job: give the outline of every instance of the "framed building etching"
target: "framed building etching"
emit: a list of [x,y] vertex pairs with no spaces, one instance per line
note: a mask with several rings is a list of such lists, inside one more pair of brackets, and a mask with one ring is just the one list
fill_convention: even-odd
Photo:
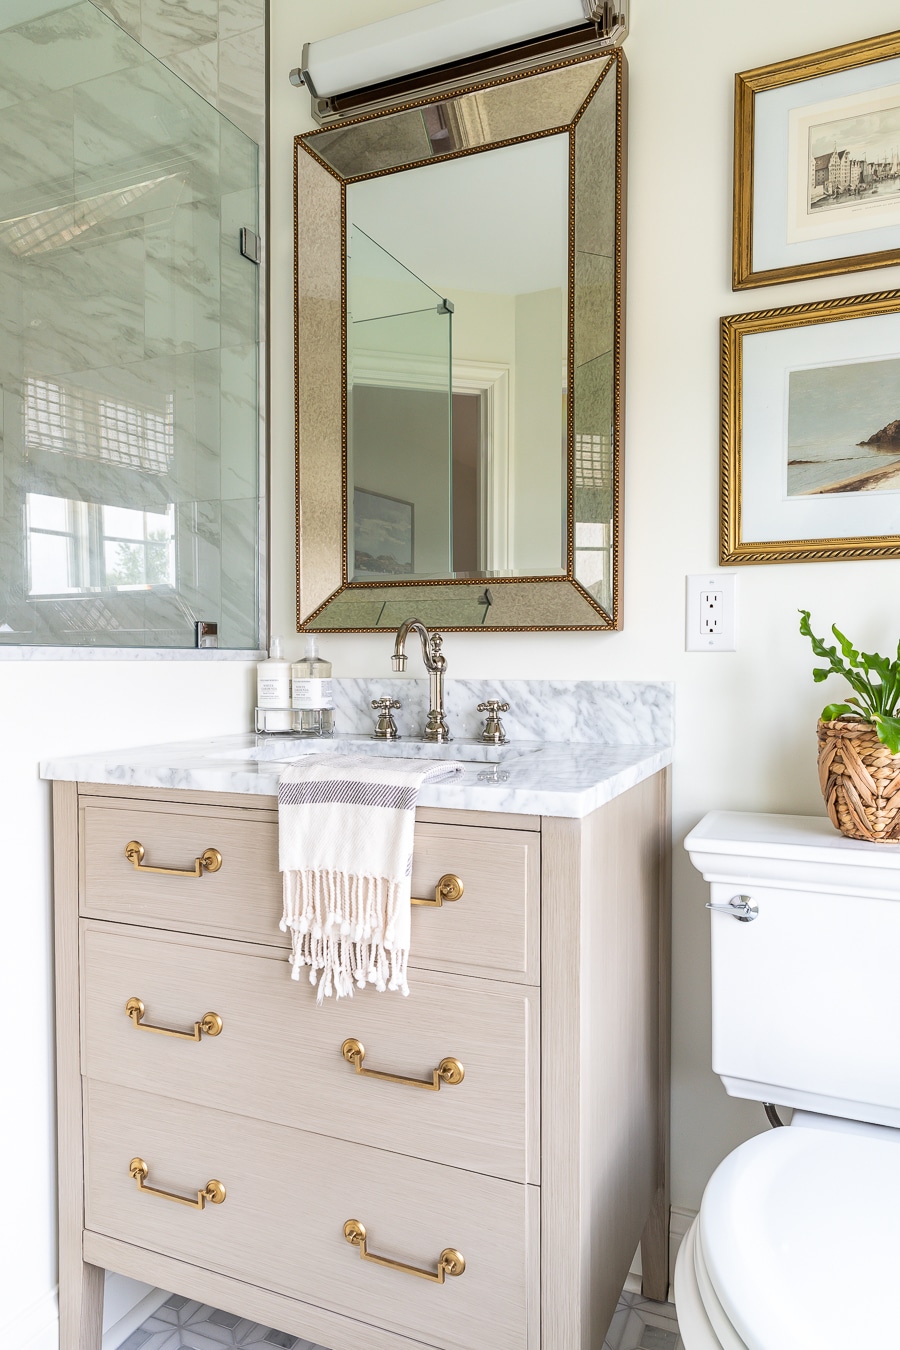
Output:
[[726,564],[900,558],[900,290],[850,298],[730,316],[722,320],[722,396],[721,563]]
[[900,264],[900,31],[738,74],[735,89],[734,208],[733,289],[739,289]]

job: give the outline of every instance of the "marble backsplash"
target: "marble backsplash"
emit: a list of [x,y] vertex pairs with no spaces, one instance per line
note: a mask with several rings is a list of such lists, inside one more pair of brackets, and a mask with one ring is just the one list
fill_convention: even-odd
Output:
[[[501,715],[509,742],[548,741],[605,745],[671,745],[674,738],[674,685],[667,682],[449,679],[445,683],[446,716],[454,739],[478,739],[486,716],[476,711],[478,704],[491,698],[510,703],[510,711]],[[376,715],[370,706],[373,699],[391,695],[402,703],[394,715],[401,737],[419,737],[428,711],[429,688],[427,679],[387,677],[335,680],[336,732],[362,734],[372,731]]]

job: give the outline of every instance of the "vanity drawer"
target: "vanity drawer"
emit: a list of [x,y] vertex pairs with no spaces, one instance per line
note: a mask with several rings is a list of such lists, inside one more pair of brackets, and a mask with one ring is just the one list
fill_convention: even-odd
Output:
[[[538,1189],[106,1084],[86,1082],[86,1228],[272,1290],[323,1306],[450,1350],[484,1350],[486,1331],[495,1350],[529,1350],[537,1344],[536,1327],[529,1341],[532,1295],[538,1284]],[[465,1259],[465,1273],[438,1283],[367,1261],[344,1238],[344,1224],[355,1219],[366,1227],[369,1252],[434,1273],[444,1249],[456,1249]],[[147,1163],[146,1185],[192,1198],[213,1179],[225,1184],[226,1200],[199,1210],[139,1191],[128,1170],[132,1157]]]
[[[514,1180],[538,1181],[539,1010],[537,992],[525,987],[424,972],[412,972],[410,997],[367,990],[350,999],[315,1004],[315,990],[307,980],[293,981],[284,954],[249,954],[221,945],[87,921],[82,924],[83,1064],[86,1076]],[[461,1083],[441,1082],[437,1091],[358,1074],[342,1054],[342,1045],[351,1038],[364,1045],[363,1068],[434,1085],[434,1070],[450,1057],[463,1066]],[[210,1011],[222,1018],[222,1032],[195,1040],[158,1034],[137,1027],[125,1011],[129,998],[142,1000],[144,1022],[187,1033]]]
[[[80,808],[81,913],[98,917],[284,946],[287,940],[278,927],[282,912],[282,886],[278,863],[278,829],[276,812],[240,812],[226,808],[178,807],[168,803],[162,809],[153,803],[96,803],[86,800]],[[197,859],[213,848],[221,857],[221,866],[213,872],[201,865],[198,874],[192,874]],[[125,848],[131,841],[142,845],[144,852],[140,871],[126,858]],[[189,875],[153,872],[153,868],[179,869]]]
[[[282,883],[278,865],[277,817],[274,812],[211,807],[84,799],[80,808],[81,913],[87,916],[280,946],[290,945],[278,926],[282,911]],[[452,873],[464,882],[462,898],[437,906],[413,906],[410,966],[536,984],[539,980],[540,835],[530,831],[419,823],[416,827],[412,878],[413,896],[433,900],[440,877]],[[195,861],[211,848],[223,859],[218,870],[193,872]],[[139,871],[125,855],[126,844],[140,843],[145,851]],[[153,867],[182,870],[187,876],[148,871]]]

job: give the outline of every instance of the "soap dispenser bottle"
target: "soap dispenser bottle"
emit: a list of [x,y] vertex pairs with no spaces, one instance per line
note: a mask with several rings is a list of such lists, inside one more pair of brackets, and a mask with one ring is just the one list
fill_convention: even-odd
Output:
[[266,733],[284,733],[292,731],[293,719],[291,708],[291,664],[283,657],[282,638],[272,638],[269,658],[257,664],[257,688],[256,731]]
[[319,655],[316,635],[307,635],[306,655],[292,665],[292,701],[294,730],[306,735],[320,736],[334,734],[334,708],[332,672],[332,664]]

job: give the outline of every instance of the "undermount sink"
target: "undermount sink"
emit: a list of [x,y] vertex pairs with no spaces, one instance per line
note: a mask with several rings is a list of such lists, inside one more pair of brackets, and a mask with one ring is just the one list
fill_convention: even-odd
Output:
[[500,762],[516,748],[508,745],[494,745],[468,739],[443,743],[427,743],[414,740],[378,741],[366,736],[344,735],[319,738],[286,735],[259,737],[256,746],[211,754],[209,758],[263,762],[289,762],[315,754],[368,754],[381,757],[410,759],[443,760],[459,764],[478,765]]

